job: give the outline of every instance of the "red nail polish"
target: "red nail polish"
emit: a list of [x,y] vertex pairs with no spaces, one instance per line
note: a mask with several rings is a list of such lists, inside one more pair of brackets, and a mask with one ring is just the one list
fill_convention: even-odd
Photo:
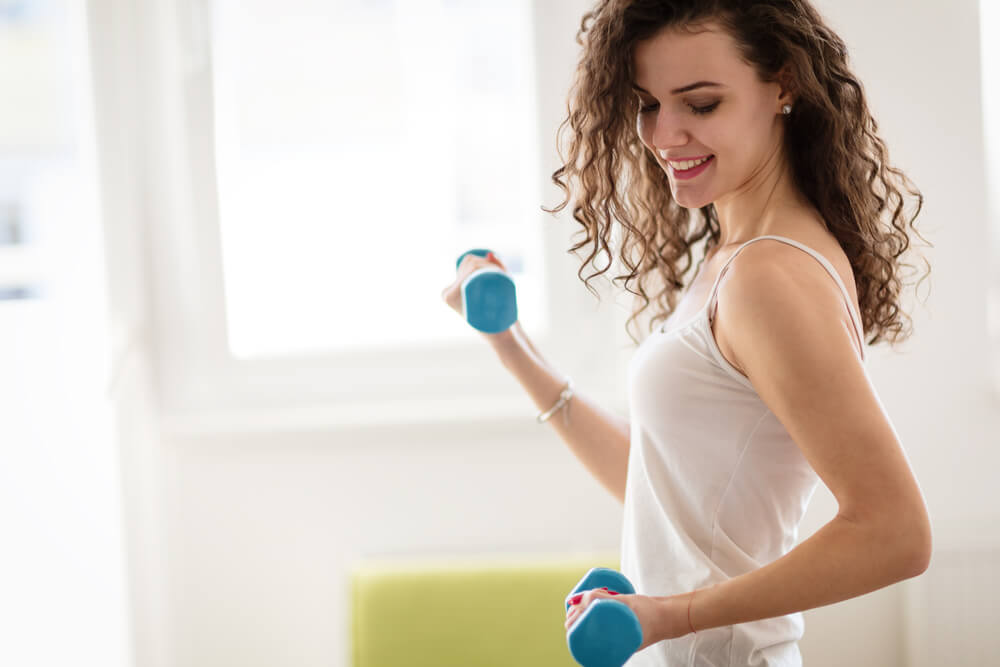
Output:
[[569,604],[571,605],[575,605],[580,603],[582,599],[583,593],[578,593],[568,600]]

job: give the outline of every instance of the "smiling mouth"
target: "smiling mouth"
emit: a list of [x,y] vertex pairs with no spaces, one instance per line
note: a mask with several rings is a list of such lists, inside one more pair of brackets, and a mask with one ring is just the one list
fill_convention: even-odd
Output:
[[686,169],[677,169],[672,163],[668,163],[669,167],[670,173],[675,179],[684,180],[693,179],[709,168],[714,162],[715,155],[713,154],[699,164]]
[[712,154],[696,161],[692,160],[680,161],[679,164],[688,164],[693,162],[697,162],[685,168],[677,167],[678,162],[670,161],[667,162],[670,167],[676,172],[681,172],[681,173],[693,170],[712,160],[715,156]]

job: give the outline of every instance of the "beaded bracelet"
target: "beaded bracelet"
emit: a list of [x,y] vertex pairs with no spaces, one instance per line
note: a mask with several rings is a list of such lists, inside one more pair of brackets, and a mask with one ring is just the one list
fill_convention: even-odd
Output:
[[539,414],[536,418],[538,423],[542,423],[549,419],[552,415],[568,401],[573,394],[572,385],[572,381],[568,376],[566,386],[562,389],[558,401],[549,410]]

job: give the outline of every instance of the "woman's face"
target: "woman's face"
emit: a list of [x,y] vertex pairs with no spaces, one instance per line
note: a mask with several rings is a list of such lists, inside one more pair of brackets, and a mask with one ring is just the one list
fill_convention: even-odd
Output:
[[[750,187],[779,159],[783,134],[781,106],[785,101],[778,83],[760,83],[753,68],[740,59],[734,40],[716,24],[708,24],[707,31],[694,34],[666,29],[636,45],[633,55],[635,67],[634,90],[640,101],[637,129],[642,142],[654,155],[667,174],[674,200],[686,208],[698,208]],[[708,162],[685,173],[674,169],[672,161],[713,156]]]

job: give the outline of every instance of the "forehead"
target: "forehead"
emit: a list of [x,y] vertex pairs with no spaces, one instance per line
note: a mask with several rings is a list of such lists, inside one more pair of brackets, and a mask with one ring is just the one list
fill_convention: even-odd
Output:
[[667,91],[700,80],[715,81],[729,86],[738,85],[753,71],[741,58],[732,37],[717,26],[711,25],[696,33],[673,29],[664,29],[647,39],[637,43],[633,51],[634,83],[650,91]]

